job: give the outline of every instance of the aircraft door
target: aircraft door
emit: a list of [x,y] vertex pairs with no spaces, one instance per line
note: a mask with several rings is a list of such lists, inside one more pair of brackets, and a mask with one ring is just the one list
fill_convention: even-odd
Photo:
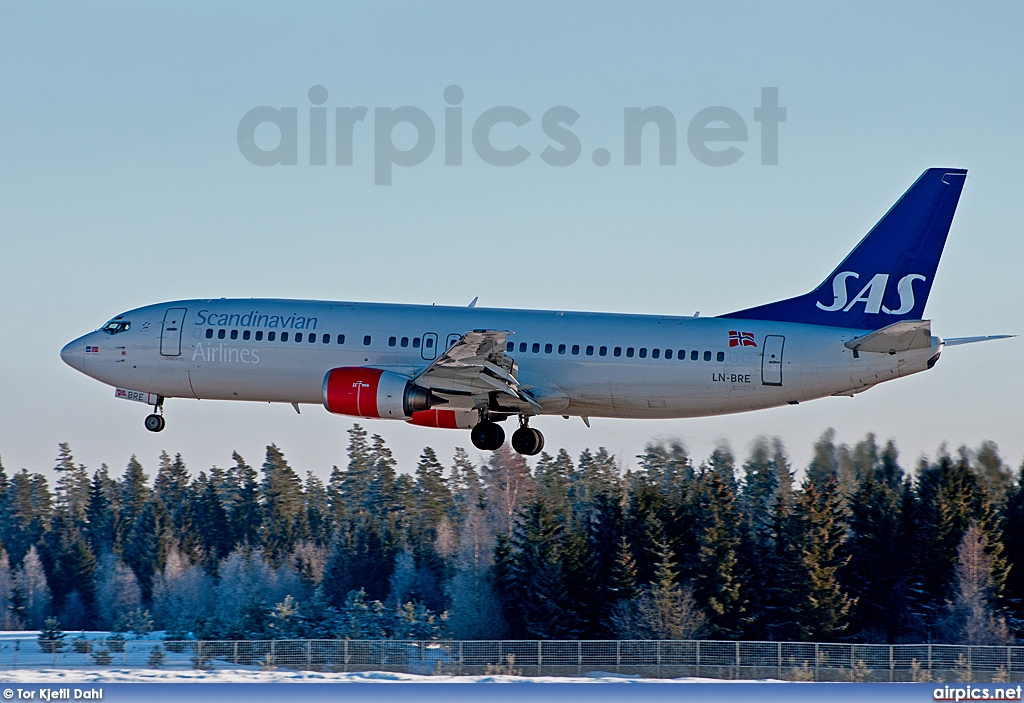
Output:
[[782,362],[784,342],[784,336],[769,335],[764,338],[762,360],[762,385],[782,386]]
[[433,360],[437,355],[437,333],[425,333],[422,338],[421,353],[423,360]]
[[186,308],[171,308],[166,311],[162,326],[161,340],[160,345],[160,353],[164,356],[180,356],[181,339],[183,322],[186,312]]

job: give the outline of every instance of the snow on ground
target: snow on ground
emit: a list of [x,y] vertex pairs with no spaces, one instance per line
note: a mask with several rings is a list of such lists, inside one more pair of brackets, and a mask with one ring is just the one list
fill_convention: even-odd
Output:
[[210,671],[147,669],[17,669],[0,671],[0,681],[7,683],[73,684],[114,683],[303,683],[749,683],[774,681],[768,680],[727,681],[716,679],[690,677],[674,679],[660,679],[642,678],[603,672],[592,672],[578,677],[532,677],[501,675],[460,676],[450,675],[422,675],[387,672],[325,673],[282,670],[219,669]]

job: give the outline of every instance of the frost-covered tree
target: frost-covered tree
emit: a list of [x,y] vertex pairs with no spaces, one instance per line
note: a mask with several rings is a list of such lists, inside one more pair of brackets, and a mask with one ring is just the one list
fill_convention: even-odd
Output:
[[99,562],[97,590],[97,625],[99,629],[111,629],[117,619],[141,607],[142,603],[141,591],[133,571],[115,555],[108,552],[102,556]]
[[990,546],[986,536],[976,522],[970,525],[959,544],[955,578],[955,599],[947,607],[947,614],[939,629],[943,636],[949,643],[976,645],[1008,645],[1012,639],[1003,614],[993,608],[995,581],[993,574],[997,559],[988,550]]
[[20,602],[25,622],[29,628],[36,629],[41,628],[50,613],[51,597],[44,569],[35,546],[31,546],[22,563],[16,570],[14,576],[14,598]]
[[213,615],[215,606],[214,581],[200,566],[189,563],[188,559],[175,549],[171,549],[165,567],[155,581],[153,600],[153,616],[155,628],[185,633],[199,631],[204,623]]
[[448,625],[453,637],[460,639],[499,639],[505,635],[505,627],[500,604],[491,579],[495,541],[493,533],[488,529],[486,516],[481,508],[475,506],[469,510],[463,523],[453,575],[446,587],[446,594],[449,601],[449,614]]

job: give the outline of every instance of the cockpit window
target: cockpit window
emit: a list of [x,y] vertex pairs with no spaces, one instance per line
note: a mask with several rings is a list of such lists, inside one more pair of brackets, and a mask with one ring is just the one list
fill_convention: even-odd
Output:
[[129,321],[119,320],[112,320],[102,327],[102,331],[112,335],[128,330],[131,324]]

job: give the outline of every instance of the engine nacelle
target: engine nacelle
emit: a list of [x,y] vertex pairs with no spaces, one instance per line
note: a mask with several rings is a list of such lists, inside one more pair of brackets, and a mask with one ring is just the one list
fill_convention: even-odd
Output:
[[367,367],[343,367],[333,369],[326,374],[322,389],[323,404],[332,413],[363,417],[408,420],[417,412],[429,410],[432,406],[445,402],[425,389],[414,385],[403,375]]
[[479,421],[479,413],[471,410],[432,409],[425,411],[419,411],[413,414],[410,420],[408,420],[409,424],[433,428],[456,429],[472,429]]

